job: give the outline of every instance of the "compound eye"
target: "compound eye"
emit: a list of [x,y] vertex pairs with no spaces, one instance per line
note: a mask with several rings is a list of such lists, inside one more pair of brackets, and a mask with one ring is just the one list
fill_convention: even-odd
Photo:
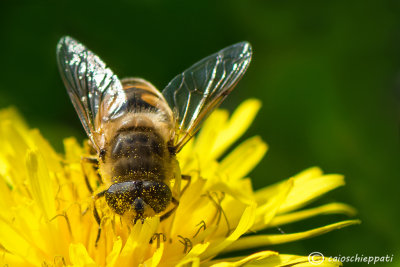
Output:
[[143,187],[142,196],[145,202],[149,205],[150,205],[154,212],[159,213],[165,210],[171,201],[172,197],[172,193],[169,187],[165,184],[161,182],[155,181],[144,181],[143,183]]
[[122,215],[129,210],[132,204],[139,195],[137,194],[140,190],[136,184],[131,182],[124,182],[122,183],[114,184],[110,186],[110,187],[105,194],[105,198],[107,203],[112,210],[117,214]]

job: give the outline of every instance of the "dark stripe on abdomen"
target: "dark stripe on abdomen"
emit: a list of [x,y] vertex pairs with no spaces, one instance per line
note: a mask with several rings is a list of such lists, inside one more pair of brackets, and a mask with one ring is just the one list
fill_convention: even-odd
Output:
[[165,159],[169,156],[168,153],[169,153],[166,145],[159,135],[150,128],[144,128],[142,131],[126,129],[118,134],[111,142],[110,156],[112,161],[114,162],[112,172],[114,177],[125,177],[117,179],[130,180],[136,180],[151,175],[155,176],[155,179],[163,179],[163,174],[165,173],[164,164]]

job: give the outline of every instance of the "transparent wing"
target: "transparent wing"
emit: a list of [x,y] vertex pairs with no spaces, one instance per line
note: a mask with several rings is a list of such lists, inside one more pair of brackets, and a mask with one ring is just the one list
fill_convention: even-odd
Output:
[[198,131],[201,124],[208,116],[224,99],[231,91],[244,74],[251,60],[251,45],[247,42],[241,42],[228,47],[199,61],[181,74],[175,77],[166,87],[162,92],[167,102],[173,111],[177,129],[173,142],[177,152],[179,151],[188,140]]
[[[125,100],[125,94],[123,93],[122,86],[119,80],[101,59],[79,42],[70,37],[66,36],[59,41],[57,48],[57,59],[60,72],[68,93],[83,125],[87,134],[95,146],[98,148],[97,139],[100,133],[101,122],[110,117],[114,116],[121,105]],[[107,110],[107,114],[100,114],[102,111]]]

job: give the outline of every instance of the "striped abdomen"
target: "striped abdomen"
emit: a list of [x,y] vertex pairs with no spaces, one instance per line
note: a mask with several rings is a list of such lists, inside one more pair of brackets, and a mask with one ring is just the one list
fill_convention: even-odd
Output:
[[115,137],[110,146],[109,160],[113,162],[112,173],[112,178],[113,182],[121,182],[133,180],[154,180],[165,181],[170,155],[166,144],[162,138],[151,128],[137,128],[135,129],[126,129],[122,131]]

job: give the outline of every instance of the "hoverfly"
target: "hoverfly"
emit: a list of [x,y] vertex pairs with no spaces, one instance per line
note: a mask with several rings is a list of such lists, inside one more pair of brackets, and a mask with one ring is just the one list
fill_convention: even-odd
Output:
[[[105,197],[106,203],[115,213],[135,221],[158,215],[165,217],[172,213],[179,203],[181,173],[176,155],[198,130],[202,123],[233,89],[244,74],[251,60],[251,45],[245,41],[230,46],[201,60],[177,76],[160,92],[148,81],[137,78],[127,78],[120,80],[105,64],[99,57],[73,38],[66,36],[59,41],[57,48],[57,57],[59,69],[67,91],[92,145],[97,154],[97,161],[102,181],[107,189],[96,195],[96,197]],[[176,204],[170,211],[166,211],[170,203]],[[172,188],[172,181],[177,181]]]

